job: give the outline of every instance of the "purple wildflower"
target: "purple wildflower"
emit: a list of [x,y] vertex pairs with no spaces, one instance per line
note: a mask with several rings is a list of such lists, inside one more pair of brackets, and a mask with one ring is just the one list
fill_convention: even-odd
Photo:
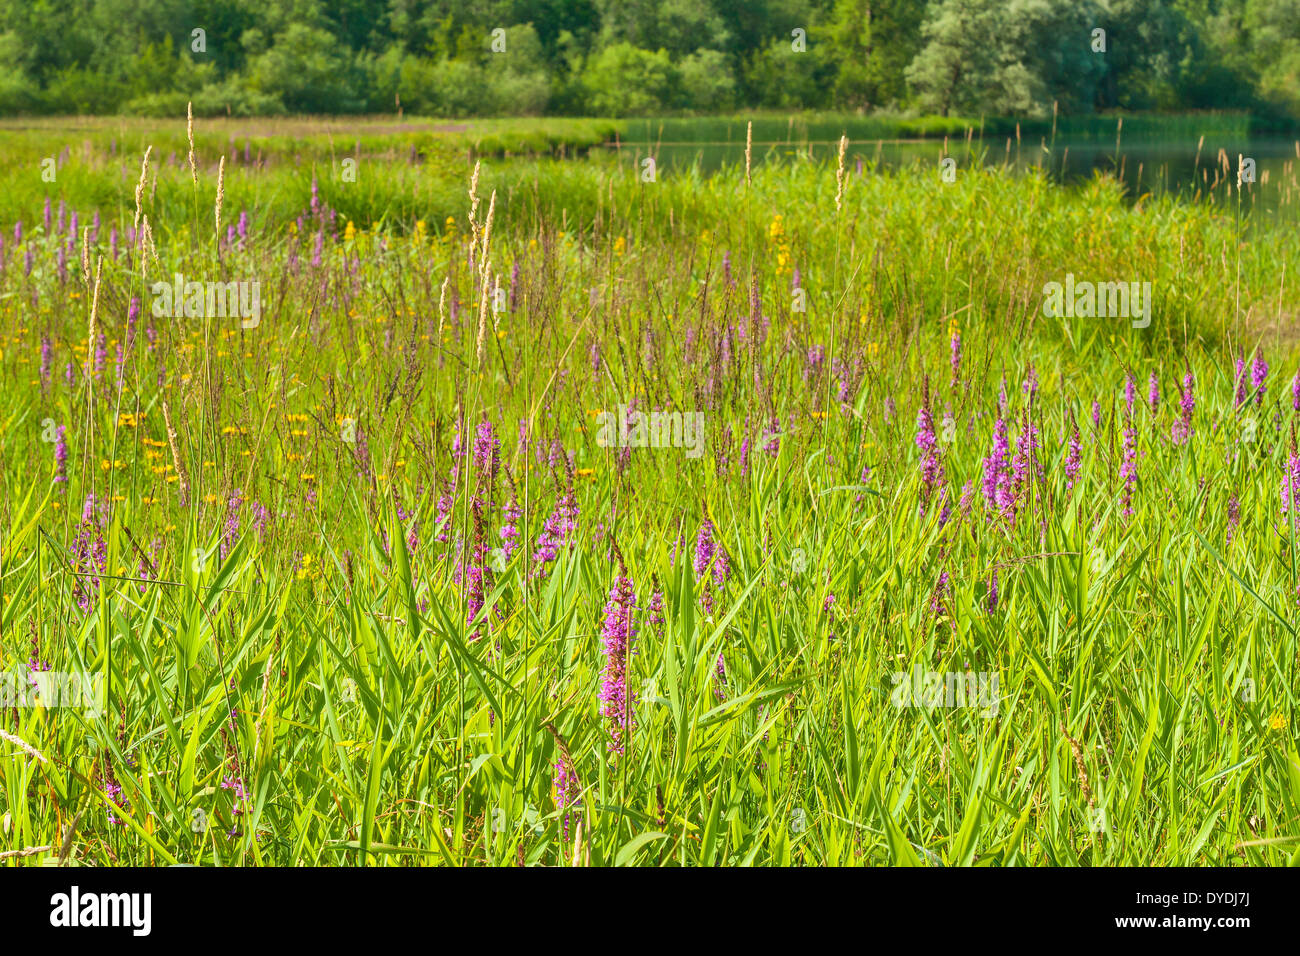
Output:
[[1028,367],[1025,380],[1022,386],[1022,390],[1032,404],[1037,393],[1039,385],[1038,378],[1035,367],[1031,363]]
[[1072,433],[1068,448],[1068,452],[1064,467],[1066,478],[1066,490],[1072,489],[1075,484],[1081,468],[1081,446],[1080,435],[1077,425],[1072,428]]
[[1192,418],[1195,405],[1193,373],[1189,369],[1184,375],[1180,401],[1180,416],[1173,425],[1171,436],[1174,444],[1179,445],[1185,444],[1193,433]]
[[631,580],[621,571],[610,590],[602,633],[605,664],[599,698],[602,705],[600,713],[609,720],[609,751],[618,754],[625,753],[627,733],[630,729],[636,697],[627,685],[627,661],[635,634],[633,615],[636,604]]
[[40,354],[40,377],[43,388],[47,388],[50,381],[50,369],[52,354],[52,345],[49,335],[42,335]]
[[74,585],[74,599],[81,610],[86,613],[90,612],[99,591],[100,580],[98,575],[103,573],[107,557],[107,548],[96,515],[96,502],[93,494],[88,494],[85,499],[81,520],[73,546],[74,567],[78,573]]
[[1138,475],[1137,466],[1136,435],[1130,420],[1126,425],[1123,434],[1123,457],[1120,473],[1120,477],[1123,483],[1121,494],[1122,516],[1126,519],[1133,515],[1132,498]]
[[1280,490],[1282,510],[1283,514],[1290,514],[1297,527],[1300,528],[1300,457],[1293,447],[1286,464]]
[[1255,393],[1257,406],[1262,404],[1266,388],[1266,379],[1269,367],[1263,355],[1262,349],[1257,349],[1251,369],[1251,385]]
[[518,540],[520,536],[518,525],[522,512],[516,497],[512,496],[503,511],[504,522],[499,531],[499,536],[502,542],[503,561],[508,561],[518,545]]
[[564,839],[569,839],[570,817],[572,812],[581,807],[581,796],[580,783],[574,770],[565,754],[562,753],[555,765],[554,779],[556,791],[556,805],[558,810],[564,813],[563,823]]

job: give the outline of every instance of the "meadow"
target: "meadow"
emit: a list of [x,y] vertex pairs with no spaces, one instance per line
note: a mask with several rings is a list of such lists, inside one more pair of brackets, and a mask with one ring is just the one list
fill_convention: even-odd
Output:
[[[954,136],[955,176],[930,163],[888,170],[848,153],[747,164],[652,170],[593,148],[624,128],[580,121],[412,131],[400,124],[196,121],[192,139],[183,118],[0,128],[10,162],[0,174],[0,586],[0,861],[13,865],[1273,865],[1300,862],[1300,758],[1296,745],[1300,368],[1300,245],[1288,220],[1248,215],[1251,190],[1214,156],[1215,199],[1128,193],[1113,176],[1062,187],[1041,171],[973,161],[982,144]],[[1044,286],[1078,281],[1151,283],[1151,317],[1045,315]],[[610,441],[607,413],[631,410],[701,422],[699,455],[673,441]],[[58,706],[41,674],[98,674],[93,705]],[[210,308],[213,283],[258,283],[259,312]],[[1285,163],[1271,186],[1295,195],[1296,162]]]

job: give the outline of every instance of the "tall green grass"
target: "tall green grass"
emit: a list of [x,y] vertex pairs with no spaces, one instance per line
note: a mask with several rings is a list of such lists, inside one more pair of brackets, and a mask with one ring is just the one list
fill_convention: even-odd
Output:
[[[58,861],[69,823],[68,862],[286,865],[1279,864],[1297,859],[1300,765],[1295,746],[1296,544],[1278,505],[1295,416],[1290,403],[1298,249],[1264,224],[1248,231],[1216,208],[1158,199],[1130,205],[1112,180],[1068,190],[999,170],[849,174],[839,212],[834,168],[803,162],[648,182],[614,162],[509,161],[483,167],[477,224],[496,190],[490,261],[505,286],[520,265],[515,308],[481,318],[469,263],[467,169],[375,160],[353,184],[318,162],[320,197],[340,215],[314,267],[312,229],[295,227],[310,195],[310,166],[227,167],[224,222],[250,211],[250,239],[215,255],[211,170],[218,146],[203,145],[197,193],[186,169],[165,165],[145,196],[160,258],[105,261],[99,301],[109,360],[97,379],[86,336],[92,292],[73,257],[61,284],[35,186],[5,199],[0,227],[22,215],[28,234],[0,276],[0,667],[24,673],[27,657],[107,676],[104,714],[33,707],[0,713],[0,854],[14,864]],[[454,541],[473,537],[470,492],[482,474],[465,455],[450,512],[438,517],[458,421],[466,449],[484,418],[494,423],[505,471],[488,515],[494,538],[509,494],[522,505],[520,550],[496,573],[483,610],[469,623]],[[639,700],[626,754],[613,756],[598,705],[603,608],[620,561],[636,588],[638,633],[627,681]],[[177,270],[194,277],[261,277],[269,304],[254,330],[215,320],[148,320],[148,282]],[[977,491],[1002,388],[1014,439],[1028,413],[1040,432],[1042,469],[1012,527],[989,516]],[[706,414],[706,454],[599,448],[593,414],[631,401]],[[1094,280],[1151,280],[1157,303],[1149,329],[1114,320],[1047,321],[1040,288],[1068,272]],[[893,706],[895,673],[996,672],[998,711]],[[919,508],[916,413],[927,400],[940,429],[950,516]],[[103,503],[104,570],[87,614],[75,603],[81,506],[90,491]],[[533,554],[543,522],[571,482],[581,509],[576,537],[539,576]],[[76,204],[103,187],[107,222],[131,220],[136,160],[126,184],[91,168],[59,181]],[[732,562],[725,586],[696,579],[691,553],[706,515]],[[1264,391],[1237,402],[1234,360],[1263,348],[1272,366]],[[1182,376],[1191,369],[1197,390],[1192,443],[1169,441]],[[1123,381],[1155,371],[1164,400],[1124,417]],[[146,305],[120,387],[112,361],[132,295]],[[1139,455],[1133,516],[1122,516],[1120,466],[1126,427]],[[566,751],[581,785],[581,807],[557,807],[553,769]],[[170,405],[193,494],[183,506],[160,409]],[[45,420],[68,426],[68,483],[55,483]],[[1067,489],[1065,440],[1080,425],[1082,471]],[[948,359],[954,324],[965,352],[956,383]],[[42,335],[53,344],[52,382],[40,381]],[[757,345],[750,282],[770,327]],[[661,629],[647,613],[656,588],[666,607]],[[1032,365],[1040,384],[1031,407],[1021,389]],[[444,278],[461,299],[457,317],[440,295]],[[793,310],[796,266],[809,309]],[[844,398],[834,369],[853,368]],[[256,529],[252,500],[273,514]],[[573,459],[547,461],[552,440]]]

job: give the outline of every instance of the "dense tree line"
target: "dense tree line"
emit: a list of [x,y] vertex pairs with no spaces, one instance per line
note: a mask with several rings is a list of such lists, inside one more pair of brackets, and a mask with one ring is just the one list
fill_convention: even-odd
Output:
[[175,113],[192,99],[199,114],[405,112],[442,116],[548,114],[620,115],[722,111],[746,107],[1044,115],[1056,104],[1067,114],[1107,109],[1244,109],[1267,115],[1300,115],[1300,0],[585,0],[583,0],[0,0],[0,113]]

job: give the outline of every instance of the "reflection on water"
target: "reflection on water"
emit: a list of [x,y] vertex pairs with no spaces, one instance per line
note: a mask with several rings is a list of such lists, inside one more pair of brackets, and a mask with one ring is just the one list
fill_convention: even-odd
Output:
[[[1255,160],[1255,182],[1244,184],[1240,196],[1242,213],[1277,218],[1300,218],[1300,143],[1287,138],[1252,138],[1240,135],[1209,135],[1195,140],[1144,140],[1103,143],[1094,138],[1070,140],[1059,136],[1053,145],[1046,138],[982,140],[851,140],[846,156],[850,169],[890,169],[930,165],[939,177],[942,157],[953,156],[959,168],[972,163],[1041,168],[1055,181],[1073,185],[1101,173],[1121,180],[1130,199],[1169,193],[1190,200],[1235,206],[1238,155]],[[606,146],[623,160],[632,163],[653,154],[661,171],[696,164],[707,175],[727,165],[744,165],[744,135],[735,141],[624,141]],[[753,142],[753,163],[787,161],[803,156],[834,163],[839,146],[835,139]]]

